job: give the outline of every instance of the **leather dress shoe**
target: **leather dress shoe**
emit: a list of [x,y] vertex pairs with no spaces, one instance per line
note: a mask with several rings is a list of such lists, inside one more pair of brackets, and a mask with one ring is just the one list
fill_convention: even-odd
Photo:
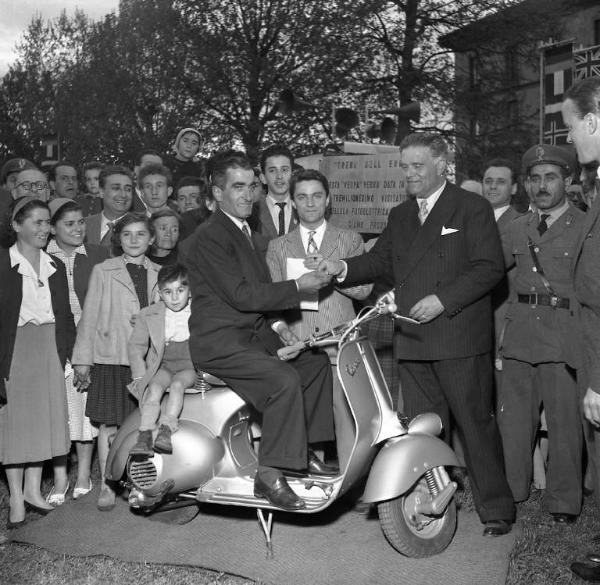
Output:
[[308,464],[307,468],[310,475],[314,475],[331,476],[339,474],[339,466],[329,465],[321,461],[313,450],[309,448],[308,453]]
[[591,562],[593,563],[600,564],[600,554],[598,553],[591,553],[587,555],[586,559]]
[[580,562],[573,562],[570,567],[571,571],[581,578],[587,581],[596,582],[600,582],[600,564],[588,564]]
[[485,523],[485,527],[483,533],[484,536],[494,537],[503,535],[507,534],[511,531],[512,527],[512,522],[505,520],[495,520],[493,521],[489,521]]
[[565,525],[574,524],[577,519],[577,514],[561,513],[551,513],[553,519],[556,524]]
[[274,506],[286,510],[294,511],[302,509],[306,507],[305,501],[298,497],[290,487],[283,475],[279,475],[271,484],[268,484],[257,474],[254,481],[254,493],[255,497],[262,497],[268,500]]

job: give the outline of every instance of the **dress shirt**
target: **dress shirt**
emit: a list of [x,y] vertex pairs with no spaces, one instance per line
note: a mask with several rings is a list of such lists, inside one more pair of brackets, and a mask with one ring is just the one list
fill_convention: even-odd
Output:
[[55,322],[48,279],[56,270],[49,255],[40,250],[40,257],[39,276],[35,271],[32,265],[19,251],[16,242],[9,250],[11,268],[18,264],[18,271],[22,276],[22,299],[19,316],[18,327],[30,323],[37,325],[47,324]]
[[252,231],[247,221],[244,218],[243,220],[233,216],[226,212],[221,209],[222,212],[233,221],[236,226],[243,232],[243,228],[245,224],[246,225],[250,234],[252,233]]
[[494,208],[494,214],[496,222],[497,222],[502,215],[509,209],[510,205],[511,204],[509,204],[496,208]]
[[284,208],[284,218],[285,232],[287,233],[290,225],[292,214],[292,205],[291,198],[288,194],[285,200],[277,200],[268,194],[265,198],[270,214],[276,227],[279,225],[279,217],[280,207],[275,204],[285,202],[286,204]]
[[180,311],[174,311],[165,306],[165,342],[183,342],[189,340],[190,335],[188,322],[191,311],[191,304],[188,302],[187,306]]
[[326,230],[327,222],[324,220],[321,225],[314,229],[310,229],[304,226],[300,223],[299,229],[304,249],[306,251],[308,250],[309,232],[314,231],[313,239],[318,250],[320,250],[323,238]]
[[[426,198],[427,202],[427,214],[429,215],[440,196],[446,185],[445,179],[439,189],[434,192]],[[417,197],[416,200],[418,205],[424,198],[421,198]]]
[[109,223],[115,224],[116,222],[120,220],[122,216],[113,220],[109,220],[102,212],[101,216],[100,237],[100,242],[103,239],[109,230]]
[[562,206],[549,212],[550,211],[538,209],[537,212],[540,220],[542,214],[549,215],[546,219],[546,223],[549,228],[557,220],[569,209],[569,203],[566,199]]

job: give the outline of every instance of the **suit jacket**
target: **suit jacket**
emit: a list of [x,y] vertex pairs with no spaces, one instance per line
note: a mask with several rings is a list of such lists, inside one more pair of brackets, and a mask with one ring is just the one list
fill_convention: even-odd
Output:
[[[492,304],[494,312],[494,319],[496,348],[499,348],[502,344],[505,317],[508,307],[509,287],[509,283],[514,277],[514,268],[508,270],[506,275],[494,289],[492,293]],[[501,238],[508,228],[513,220],[525,214],[510,206],[497,220],[497,225]]]
[[247,238],[228,216],[219,209],[189,237],[179,246],[179,260],[187,267],[193,301],[189,323],[190,331],[190,350],[193,361],[202,367],[207,361],[246,350],[255,334],[272,353],[281,346],[279,338],[271,329],[267,318],[272,311],[280,311],[298,306],[300,298],[294,281],[272,283],[264,257],[268,243],[259,233],[252,232],[252,246]]
[[163,302],[157,302],[141,310],[136,319],[132,334],[129,339],[127,347],[132,378],[142,377],[132,388],[132,392],[137,399],[141,400],[147,386],[160,367],[164,355],[165,341],[165,306]]
[[[5,402],[6,396],[4,382],[9,376],[15,341],[22,298],[22,277],[17,270],[17,266],[11,268],[10,257],[8,249],[0,249],[0,326],[0,403]],[[56,258],[52,257],[56,270],[49,279],[52,307],[55,319],[55,336],[58,355],[63,368],[72,351],[75,340],[75,325],[70,307],[68,285],[64,264]],[[23,356],[19,356],[23,359],[29,359]]]
[[[532,213],[519,217],[511,223],[502,237],[506,267],[516,266],[512,280],[503,343],[503,356],[534,364],[546,362],[564,362],[577,366],[579,356],[573,350],[573,340],[577,337],[572,329],[576,326],[575,297],[572,273],[575,251],[586,215],[571,205],[548,229],[541,237],[538,232],[539,214]],[[549,295],[538,272],[533,270],[534,264],[528,245],[528,237],[536,246],[536,253],[540,264],[552,288],[559,297],[569,299],[571,307],[567,310],[538,305],[534,308],[528,304],[518,302],[517,295],[534,293]]]
[[[270,240],[278,237],[278,226],[275,225],[266,201],[265,197],[262,197],[258,202],[258,231],[268,240]],[[286,233],[288,233],[298,225],[298,220],[296,210],[292,206],[292,211],[290,221],[286,227]]]
[[587,387],[591,387],[593,391],[600,393],[600,218],[600,197],[596,197],[584,220],[581,233],[575,249],[574,274],[574,285],[576,297],[581,305],[581,316],[580,325],[582,336],[582,343],[580,347],[583,357],[582,381]]
[[85,218],[86,228],[86,242],[95,245],[99,245],[110,246],[107,243],[101,244],[101,239],[100,235],[101,231],[101,212],[96,214],[90,215]]
[[489,352],[492,340],[492,320],[490,292],[505,274],[500,241],[491,206],[480,196],[460,189],[448,182],[422,227],[419,222],[417,201],[412,198],[391,210],[386,228],[370,253],[348,260],[348,283],[369,282],[381,275],[394,273],[396,303],[401,314],[407,315],[416,302],[431,294],[437,295],[444,307],[443,313],[427,324],[415,325],[399,321],[394,341],[396,358],[408,360],[436,360],[460,358]]
[[76,254],[74,262],[73,273],[73,281],[74,289],[80,305],[83,308],[86,295],[92,270],[95,265],[100,263],[109,258],[110,254],[106,247],[86,243],[85,248],[88,255]]
[[[305,339],[314,333],[327,331],[345,321],[354,318],[355,314],[352,299],[364,300],[371,292],[372,284],[352,287],[344,286],[334,286],[334,282],[319,291],[319,311],[294,309],[286,312],[285,317],[289,327],[300,339]],[[269,242],[266,259],[273,281],[278,282],[287,279],[287,258],[306,258],[299,227],[287,234]],[[353,231],[339,228],[328,222],[324,233],[319,252],[325,258],[333,260],[360,255],[364,252],[364,244],[360,235]]]
[[[119,365],[129,365],[127,350],[127,342],[133,330],[129,320],[140,311],[139,301],[132,281],[122,256],[111,258],[93,267],[86,298],[77,330],[77,337],[71,363],[79,365],[91,365],[97,363]],[[147,269],[147,290],[149,303],[158,300],[157,279],[159,267],[145,258],[145,265]]]

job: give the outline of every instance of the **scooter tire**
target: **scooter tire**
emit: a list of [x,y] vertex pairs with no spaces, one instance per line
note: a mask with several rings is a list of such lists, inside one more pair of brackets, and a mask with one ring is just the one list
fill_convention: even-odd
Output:
[[420,558],[432,556],[440,553],[446,549],[454,537],[457,523],[457,514],[456,501],[452,499],[441,516],[437,517],[432,517],[414,513],[415,502],[420,498],[431,497],[425,481],[422,477],[408,492],[394,499],[381,502],[378,506],[378,511],[381,528],[386,538],[393,548],[405,556],[413,558]]

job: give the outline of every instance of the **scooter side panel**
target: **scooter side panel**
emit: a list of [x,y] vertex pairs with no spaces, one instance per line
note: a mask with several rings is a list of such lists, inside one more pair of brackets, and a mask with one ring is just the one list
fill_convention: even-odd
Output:
[[423,434],[407,434],[385,444],[378,454],[371,468],[365,490],[362,498],[364,502],[378,502],[395,498],[407,491],[425,472],[432,468],[440,466],[459,466],[460,464],[453,450],[444,442],[438,438]]

